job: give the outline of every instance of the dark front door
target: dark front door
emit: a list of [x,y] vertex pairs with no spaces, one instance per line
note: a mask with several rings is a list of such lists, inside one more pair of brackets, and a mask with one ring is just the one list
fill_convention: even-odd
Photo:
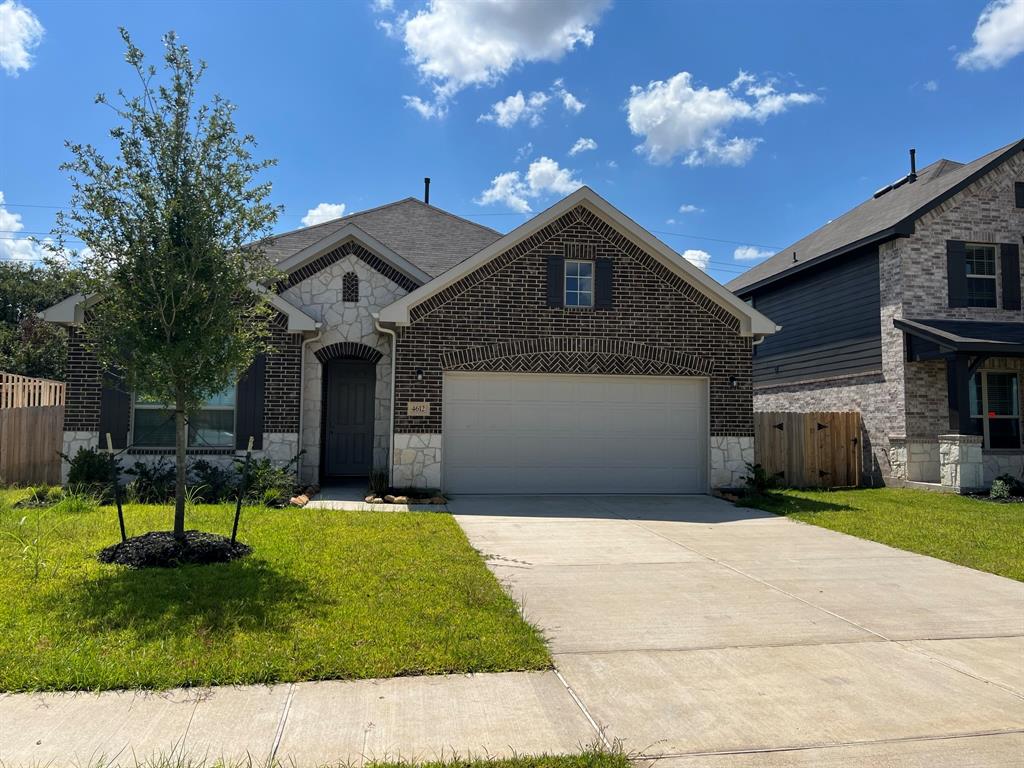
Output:
[[376,379],[374,362],[341,359],[328,361],[324,370],[323,396],[324,426],[323,457],[321,475],[325,479],[368,474],[372,468],[375,388]]

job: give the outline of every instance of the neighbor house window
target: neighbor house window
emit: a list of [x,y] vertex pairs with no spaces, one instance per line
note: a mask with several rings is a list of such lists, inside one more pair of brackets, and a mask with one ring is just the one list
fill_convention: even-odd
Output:
[[[232,385],[208,400],[189,418],[188,446],[195,448],[233,448],[235,444],[235,418],[236,386]],[[170,448],[175,447],[175,425],[173,408],[148,398],[136,396],[134,400],[132,427],[132,444],[137,447]]]
[[1021,449],[1020,393],[1018,374],[1013,372],[983,371],[974,375],[971,383],[970,394],[971,415],[977,431],[984,435],[984,447],[992,449]]
[[590,261],[566,260],[565,265],[565,307],[592,307],[594,303],[594,263]]
[[967,307],[997,307],[996,279],[996,245],[966,244],[967,297]]

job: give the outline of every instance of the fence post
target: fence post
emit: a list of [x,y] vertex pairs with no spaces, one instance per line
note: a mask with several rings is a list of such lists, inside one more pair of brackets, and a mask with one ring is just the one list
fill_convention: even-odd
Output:
[[246,456],[236,504],[236,508],[231,537],[231,544],[235,544],[239,522],[242,503],[248,487],[251,454],[254,442],[254,437],[250,435],[248,442]]
[[113,458],[114,454],[112,443],[111,433],[107,432],[106,436],[107,450],[111,457],[111,465],[113,486],[122,543],[127,540],[121,499],[119,478]]

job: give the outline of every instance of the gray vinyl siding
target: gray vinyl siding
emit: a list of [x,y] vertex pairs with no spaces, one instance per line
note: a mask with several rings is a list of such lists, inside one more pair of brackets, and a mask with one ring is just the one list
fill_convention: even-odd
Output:
[[841,258],[828,265],[754,293],[754,307],[783,327],[782,331],[765,339],[756,349],[753,365],[754,383],[759,384],[793,382],[877,371],[881,368],[880,288],[877,250],[873,249],[854,256]]

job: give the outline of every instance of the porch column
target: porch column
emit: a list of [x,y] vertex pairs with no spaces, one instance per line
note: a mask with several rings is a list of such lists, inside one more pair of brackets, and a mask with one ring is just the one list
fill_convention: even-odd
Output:
[[947,434],[938,436],[939,444],[940,484],[958,493],[963,493],[982,488],[984,475],[982,447],[983,439],[981,435],[957,434]]

